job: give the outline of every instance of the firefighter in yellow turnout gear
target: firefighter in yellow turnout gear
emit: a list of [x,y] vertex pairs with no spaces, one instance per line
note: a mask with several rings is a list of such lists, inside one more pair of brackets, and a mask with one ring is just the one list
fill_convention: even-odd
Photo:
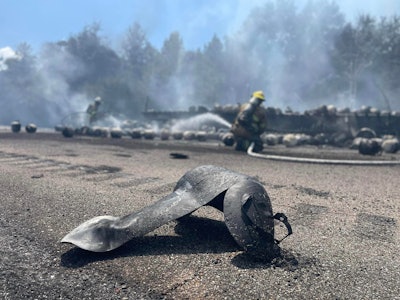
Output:
[[255,152],[261,152],[263,148],[263,143],[260,136],[265,130],[267,125],[266,115],[266,111],[262,104],[265,100],[264,92],[260,91],[255,91],[252,95],[248,103],[243,104],[240,108],[239,112],[231,128],[231,132],[233,133],[235,140],[236,144],[235,149],[239,151],[246,151],[252,142],[255,144],[253,150]]
[[89,116],[89,123],[91,124],[98,120],[99,118],[98,110],[102,102],[102,100],[100,97],[96,97],[94,103],[90,104],[87,109],[86,112]]

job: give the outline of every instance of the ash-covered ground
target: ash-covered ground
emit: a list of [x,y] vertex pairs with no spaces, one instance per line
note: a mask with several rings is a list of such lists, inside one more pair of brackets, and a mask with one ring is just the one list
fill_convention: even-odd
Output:
[[[3,299],[347,299],[399,299],[400,291],[399,225],[400,204],[398,190],[399,166],[365,166],[309,164],[258,159],[236,151],[219,141],[151,140],[124,138],[119,139],[78,136],[66,139],[59,133],[39,131],[35,134],[0,132],[1,195],[0,228],[1,251],[0,260],[0,294]],[[283,212],[289,217],[294,233],[280,244],[282,255],[270,262],[253,260],[240,250],[226,228],[221,213],[210,207],[200,208],[191,219],[182,224],[171,222],[141,238],[136,238],[117,250],[107,253],[92,253],[59,242],[64,235],[84,221],[99,215],[121,216],[151,204],[171,192],[177,181],[187,171],[202,164],[214,164],[256,177],[265,187],[271,199],[274,212]],[[375,156],[362,156],[355,150],[308,146],[289,148],[283,146],[267,147],[263,153],[330,158],[377,159]],[[399,153],[383,153],[379,159],[400,160]],[[276,229],[277,237],[284,235],[284,228],[278,225]],[[187,159],[176,159],[171,153],[184,154]]]

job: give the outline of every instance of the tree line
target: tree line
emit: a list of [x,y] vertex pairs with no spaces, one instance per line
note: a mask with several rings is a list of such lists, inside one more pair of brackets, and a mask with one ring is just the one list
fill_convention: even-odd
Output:
[[135,23],[128,29],[120,46],[115,50],[101,33],[101,25],[95,24],[84,27],[82,31],[70,36],[67,40],[46,43],[37,55],[33,54],[29,45],[23,42],[17,49],[19,59],[7,60],[7,68],[0,71],[0,83],[2,108],[0,118],[8,122],[10,118],[36,118],[46,125],[54,125],[61,116],[74,111],[83,111],[88,102],[98,96],[103,97],[103,110],[117,114],[122,114],[129,118],[138,118],[145,109],[186,109],[190,106],[199,105],[211,108],[216,104],[234,104],[246,101],[253,90],[263,89],[267,98],[266,105],[283,108],[289,107],[299,110],[309,109],[322,104],[334,104],[338,106],[356,108],[362,105],[368,105],[387,110],[400,109],[400,16],[375,18],[369,15],[360,15],[355,22],[347,22],[337,3],[325,1],[311,1],[299,11],[292,0],[275,1],[270,1],[253,11],[235,34],[221,38],[216,35],[201,49],[186,51],[180,32],[172,32],[165,40],[160,49],[155,48],[148,40],[145,32],[139,23]]

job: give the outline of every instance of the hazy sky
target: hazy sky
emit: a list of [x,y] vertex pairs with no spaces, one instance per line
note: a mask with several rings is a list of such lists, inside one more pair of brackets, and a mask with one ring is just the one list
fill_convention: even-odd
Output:
[[[203,46],[216,34],[221,38],[236,31],[253,8],[267,2],[263,0],[0,0],[0,48],[8,46],[15,48],[20,42],[28,42],[36,51],[44,42],[53,42],[61,40],[78,33],[87,25],[99,22],[102,30],[101,34],[110,39],[110,42],[117,43],[123,37],[127,30],[134,22],[138,22],[145,31],[150,42],[159,48],[172,31],[180,31],[186,49],[195,49]],[[363,13],[368,13],[375,16],[390,16],[394,14],[400,15],[400,0],[336,0],[349,21]],[[299,7],[308,0],[294,0]]]

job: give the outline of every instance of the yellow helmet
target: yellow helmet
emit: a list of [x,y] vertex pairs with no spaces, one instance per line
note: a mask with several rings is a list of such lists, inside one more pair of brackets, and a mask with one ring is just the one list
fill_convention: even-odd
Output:
[[261,91],[255,91],[252,95],[252,97],[260,99],[264,101],[265,101],[265,97],[263,91],[259,90]]

